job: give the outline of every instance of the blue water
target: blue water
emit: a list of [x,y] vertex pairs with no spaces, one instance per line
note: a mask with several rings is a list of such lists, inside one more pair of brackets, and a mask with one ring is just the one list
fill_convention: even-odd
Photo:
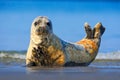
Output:
[[106,1],[107,2],[101,1],[96,2],[84,1],[59,1],[15,1],[0,1],[0,50],[27,50],[29,43],[30,30],[31,24],[34,18],[41,15],[44,15],[49,17],[53,24],[53,29],[55,34],[61,38],[68,41],[73,42],[75,42],[81,39],[85,36],[84,27],[83,27],[85,22],[88,22],[91,26],[92,28],[98,22],[102,22],[103,26],[107,27],[106,28],[106,30],[103,36],[102,35],[102,40],[99,52],[107,53],[108,52],[116,52],[120,49],[119,44],[120,46],[120,31],[119,33],[120,26],[119,28],[120,22],[120,2],[116,2],[114,1],[112,2]]

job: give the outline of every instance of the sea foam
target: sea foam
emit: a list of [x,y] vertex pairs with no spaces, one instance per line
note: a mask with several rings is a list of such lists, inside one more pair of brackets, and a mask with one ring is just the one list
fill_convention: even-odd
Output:
[[23,53],[19,53],[15,52],[17,53],[5,52],[0,52],[0,57],[3,58],[11,58],[15,59],[13,58],[18,59],[25,59],[26,56],[24,52],[24,55]]
[[105,59],[116,60],[120,60],[120,51],[116,51],[116,52],[102,53],[98,53],[98,56],[97,54],[96,59]]

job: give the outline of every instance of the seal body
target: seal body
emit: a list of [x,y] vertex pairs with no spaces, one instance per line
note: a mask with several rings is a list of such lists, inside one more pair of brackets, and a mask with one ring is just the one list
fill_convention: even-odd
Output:
[[30,42],[26,57],[26,65],[31,66],[86,66],[90,64],[95,58],[98,52],[100,44],[102,34],[104,33],[105,29],[100,22],[96,24],[94,29],[92,30],[88,24],[89,23],[85,23],[85,25],[86,37],[79,41],[75,43],[72,43],[62,40],[54,34],[52,28],[52,24],[50,20],[46,17],[42,16],[38,16],[33,22],[31,28],[31,33]]

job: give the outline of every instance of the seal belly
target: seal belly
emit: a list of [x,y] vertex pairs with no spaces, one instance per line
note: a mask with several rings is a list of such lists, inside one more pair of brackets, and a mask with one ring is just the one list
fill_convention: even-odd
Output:
[[90,59],[90,55],[86,52],[84,47],[81,45],[75,44],[71,44],[69,42],[65,48],[67,59],[66,63],[67,62],[71,62],[80,63],[85,63],[86,62],[87,63]]
[[50,60],[51,58],[52,65],[59,66],[57,65],[62,66],[63,66],[65,62],[65,58],[64,54],[62,50],[58,49],[57,48],[53,46],[49,46],[47,50],[49,55],[50,55]]

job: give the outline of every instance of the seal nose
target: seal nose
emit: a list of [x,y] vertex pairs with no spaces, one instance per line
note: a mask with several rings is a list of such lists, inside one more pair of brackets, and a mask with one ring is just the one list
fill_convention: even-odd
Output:
[[45,30],[46,28],[46,26],[40,26],[40,29]]
[[40,26],[41,28],[45,28],[46,27],[45,24],[41,24]]
[[45,28],[45,26],[40,26],[41,28]]

